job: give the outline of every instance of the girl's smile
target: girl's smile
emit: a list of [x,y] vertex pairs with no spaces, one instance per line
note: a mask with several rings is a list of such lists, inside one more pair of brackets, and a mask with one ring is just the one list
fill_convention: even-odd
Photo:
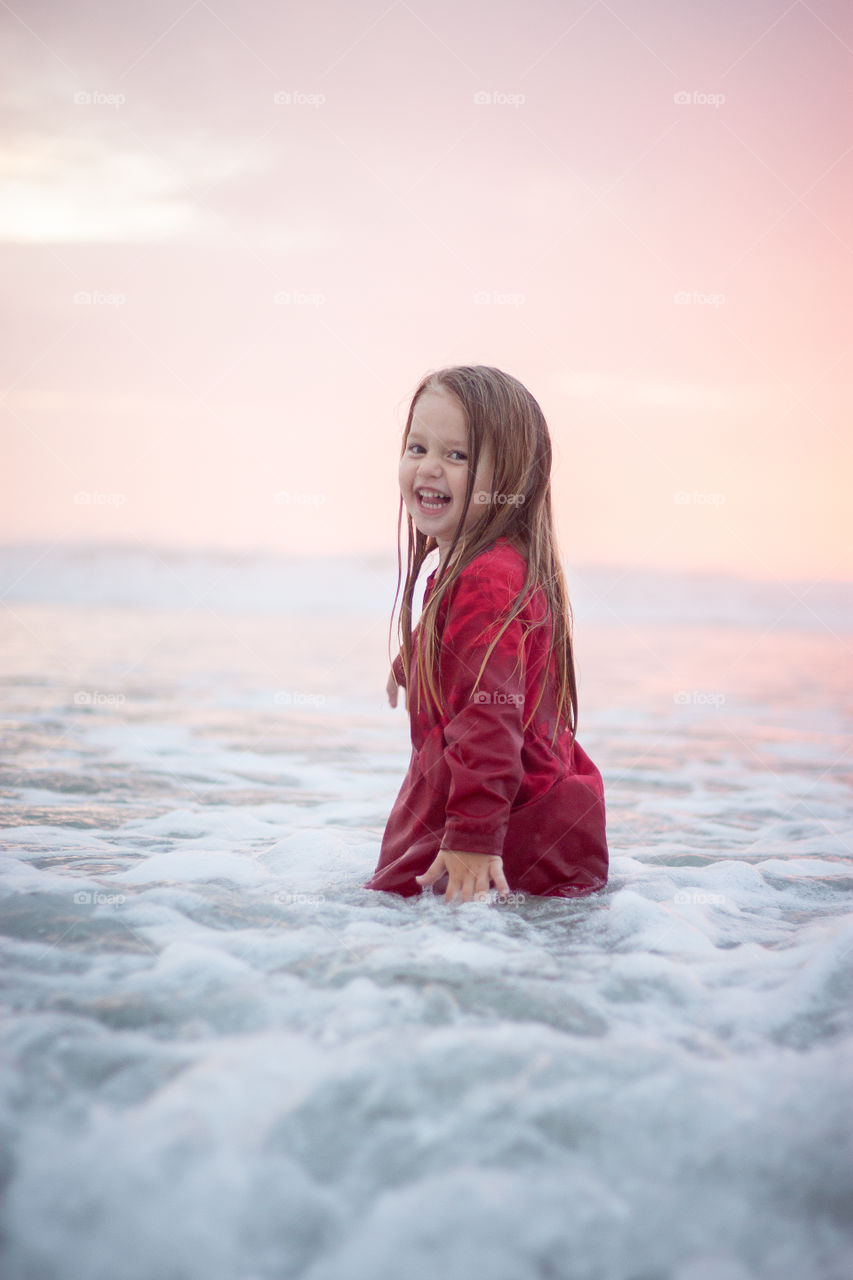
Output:
[[427,511],[438,511],[443,509],[451,500],[449,495],[442,494],[438,491],[433,489],[418,489],[416,494],[420,507]]

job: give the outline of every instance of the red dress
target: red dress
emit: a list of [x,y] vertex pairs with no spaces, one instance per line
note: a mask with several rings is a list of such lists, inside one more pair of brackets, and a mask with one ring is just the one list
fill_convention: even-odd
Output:
[[[523,556],[502,536],[464,568],[438,613],[444,715],[423,695],[419,712],[415,680],[415,627],[409,695],[412,753],[407,773],[385,827],[377,868],[365,887],[411,896],[422,892],[414,877],[425,872],[440,849],[500,855],[510,890],[541,896],[577,897],[599,890],[607,883],[608,865],[603,781],[597,768],[563,727],[551,746],[555,717],[556,659],[552,659],[546,688],[531,725],[522,727],[538,696],[550,635],[546,625],[528,635],[522,662],[522,618],[535,621],[548,611],[544,592],[537,590],[494,648],[473,697],[472,690],[486,650],[500,628],[500,618],[522,590],[526,568]],[[430,597],[436,574],[434,570],[425,583],[424,605]],[[403,674],[400,654],[393,665],[400,684]],[[437,893],[447,885],[446,873],[433,887]]]

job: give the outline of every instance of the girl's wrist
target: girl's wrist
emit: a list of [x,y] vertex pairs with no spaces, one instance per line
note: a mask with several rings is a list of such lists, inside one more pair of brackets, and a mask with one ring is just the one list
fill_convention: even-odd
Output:
[[446,857],[456,856],[465,859],[484,859],[488,861],[502,857],[498,854],[488,853],[476,853],[463,850],[442,848],[439,852]]

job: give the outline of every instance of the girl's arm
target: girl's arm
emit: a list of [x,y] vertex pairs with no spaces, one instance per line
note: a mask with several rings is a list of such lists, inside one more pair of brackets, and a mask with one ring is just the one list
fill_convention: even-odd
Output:
[[390,674],[386,685],[386,689],[390,705],[396,708],[398,700],[398,686],[405,686],[405,680],[402,660],[402,656],[399,652],[392,664]]
[[386,691],[390,705],[395,708],[398,700],[398,681],[393,666],[386,685]]
[[[392,663],[391,672],[386,688],[391,706],[396,708],[397,702],[397,687],[405,686],[405,677],[403,663],[402,650],[400,650]],[[420,623],[420,618],[413,629],[412,638],[413,651],[418,638]]]

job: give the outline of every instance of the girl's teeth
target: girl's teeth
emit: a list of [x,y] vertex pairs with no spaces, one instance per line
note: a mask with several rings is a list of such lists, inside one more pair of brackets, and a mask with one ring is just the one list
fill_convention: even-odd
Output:
[[439,495],[429,495],[423,491],[419,491],[418,495],[422,504],[431,509],[441,509],[445,504],[445,499]]

